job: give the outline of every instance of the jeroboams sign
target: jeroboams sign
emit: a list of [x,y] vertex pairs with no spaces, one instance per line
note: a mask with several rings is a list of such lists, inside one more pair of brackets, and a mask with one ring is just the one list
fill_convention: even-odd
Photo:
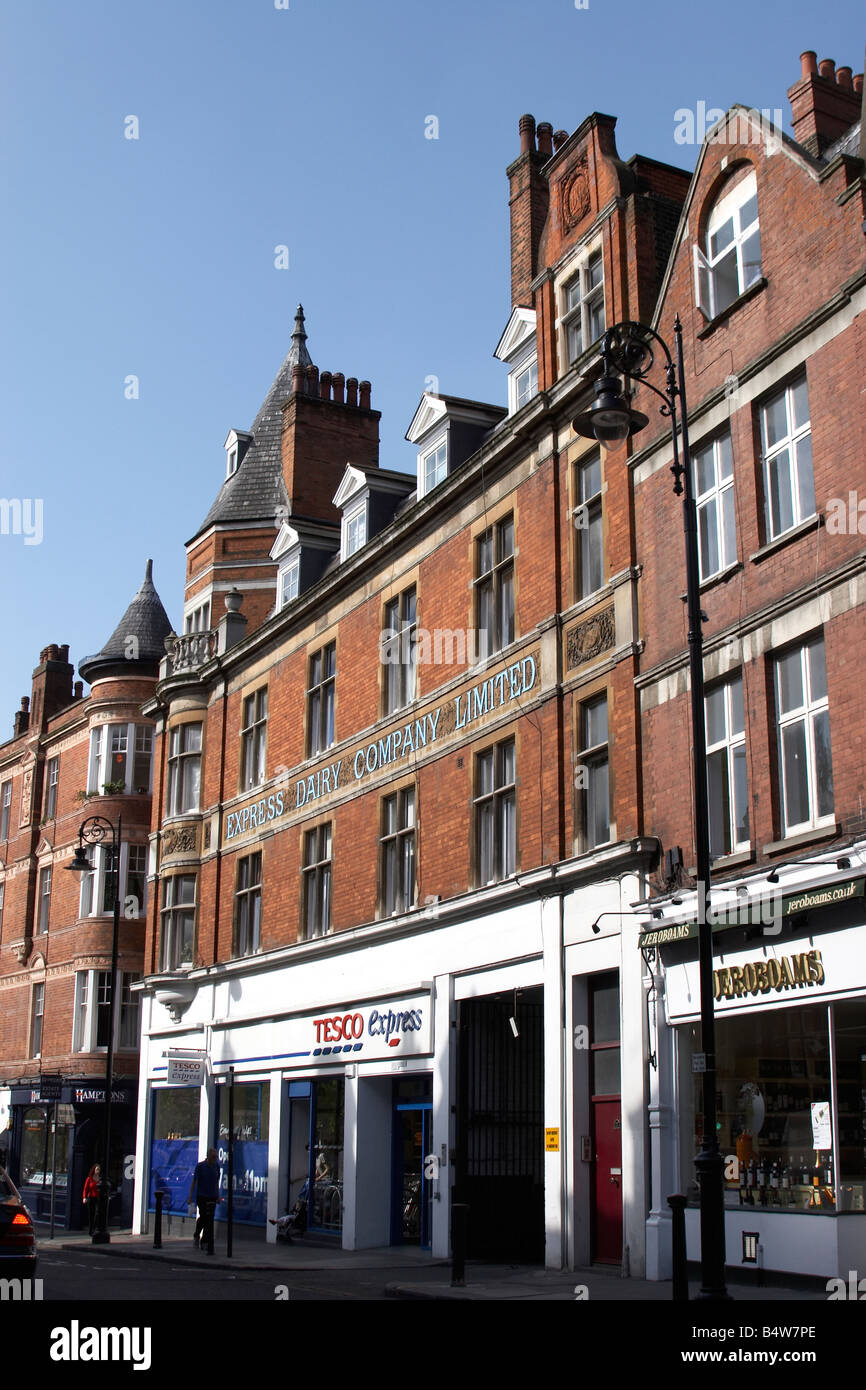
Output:
[[823,984],[825,977],[820,949],[812,950],[778,958],[760,959],[715,970],[713,974],[715,999],[739,997],[748,994],[767,994],[772,990],[780,993],[786,990],[800,989]]

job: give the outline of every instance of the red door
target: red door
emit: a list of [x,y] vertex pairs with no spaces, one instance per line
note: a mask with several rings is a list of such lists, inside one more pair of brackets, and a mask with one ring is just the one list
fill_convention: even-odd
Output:
[[622,1170],[621,1147],[621,1107],[620,1098],[592,1100],[593,1124],[594,1188],[593,1195],[593,1259],[600,1263],[620,1264],[622,1259]]

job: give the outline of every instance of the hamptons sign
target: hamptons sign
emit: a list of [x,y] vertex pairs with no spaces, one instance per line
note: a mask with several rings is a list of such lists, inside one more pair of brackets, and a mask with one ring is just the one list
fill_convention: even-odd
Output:
[[436,706],[380,737],[366,742],[308,773],[289,778],[287,783],[253,801],[227,813],[224,824],[224,842],[229,843],[236,838],[267,827],[292,813],[311,807],[333,792],[346,790],[391,767],[396,770],[413,756],[452,736],[468,736],[474,727],[531,692],[539,681],[536,655],[529,654],[496,673],[463,689],[448,701]]

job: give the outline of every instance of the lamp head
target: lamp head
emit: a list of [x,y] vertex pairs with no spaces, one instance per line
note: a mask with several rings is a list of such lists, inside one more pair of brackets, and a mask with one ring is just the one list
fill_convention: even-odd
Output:
[[595,439],[605,448],[614,447],[648,424],[648,416],[631,409],[628,398],[623,392],[621,380],[615,376],[605,374],[596,380],[594,401],[590,410],[581,413],[571,422],[575,431],[582,436]]
[[90,872],[93,867],[88,858],[86,849],[84,845],[80,843],[76,848],[72,862],[66,866],[67,871],[78,872]]

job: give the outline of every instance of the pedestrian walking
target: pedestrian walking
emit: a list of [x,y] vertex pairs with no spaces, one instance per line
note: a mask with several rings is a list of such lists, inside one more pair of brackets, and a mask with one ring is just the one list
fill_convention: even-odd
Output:
[[214,1255],[214,1224],[215,1208],[219,1201],[219,1172],[217,1164],[217,1152],[215,1148],[208,1148],[205,1159],[196,1165],[188,1196],[188,1204],[196,1202],[198,1210],[194,1236],[194,1245],[198,1248],[206,1247],[208,1255]]
[[93,1236],[97,1218],[100,1191],[101,1169],[100,1164],[94,1164],[89,1171],[84,1184],[82,1199],[82,1204],[87,1207],[89,1226],[89,1234]]

